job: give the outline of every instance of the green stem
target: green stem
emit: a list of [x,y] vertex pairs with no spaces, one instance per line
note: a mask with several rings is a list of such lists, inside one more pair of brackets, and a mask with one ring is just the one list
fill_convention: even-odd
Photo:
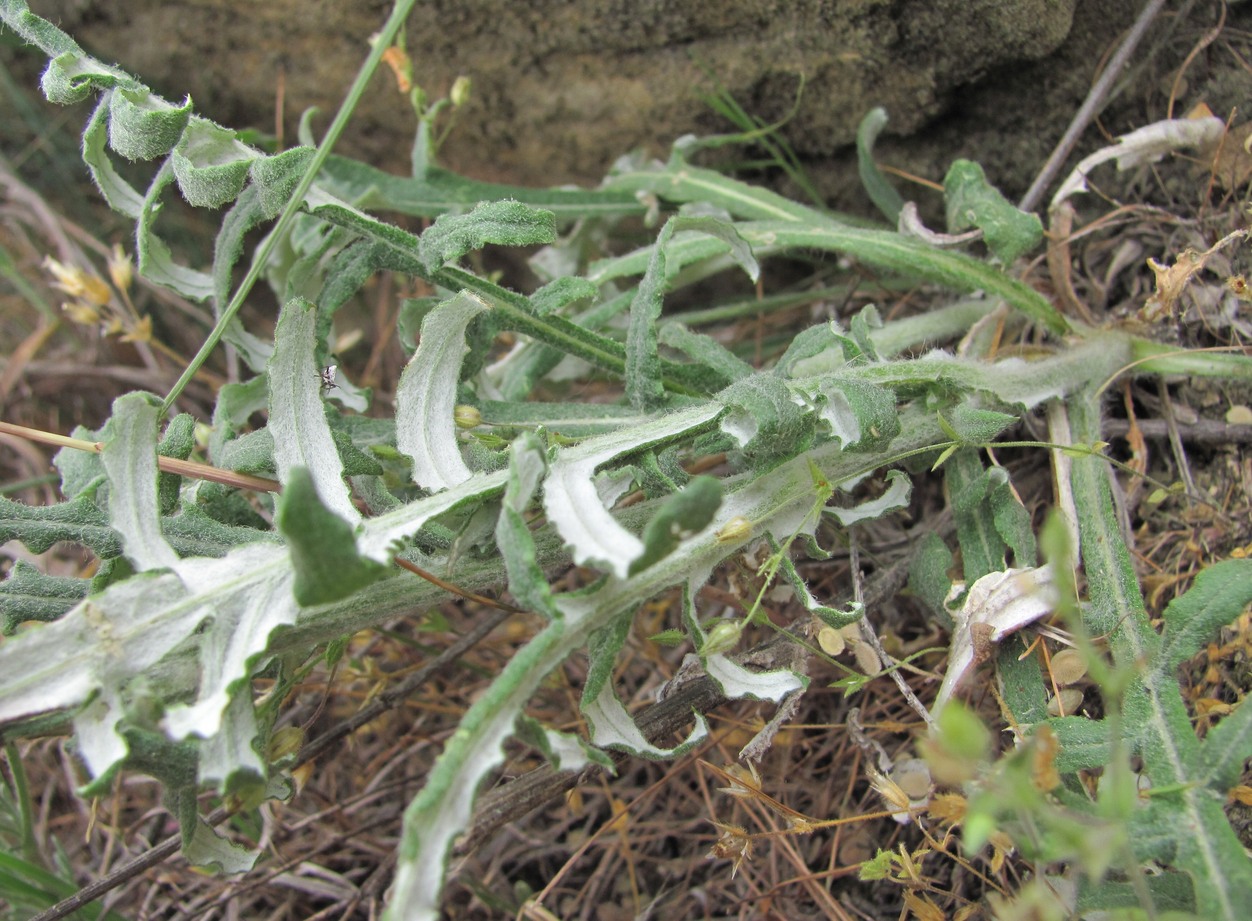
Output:
[[306,195],[349,120],[388,47],[392,44],[417,0],[396,0],[391,15],[377,36],[370,51],[338,112],[270,234],[266,236],[252,261],[247,273],[200,349],[163,401],[162,413],[168,412],[170,407],[216,347],[229,323],[239,310],[267,264],[270,256],[284,239],[302,206]]
[[23,858],[28,862],[42,867],[43,863],[34,834],[34,818],[28,783],[20,753],[14,743],[6,742],[4,747],[13,782],[13,795],[19,809],[21,826],[21,845]]

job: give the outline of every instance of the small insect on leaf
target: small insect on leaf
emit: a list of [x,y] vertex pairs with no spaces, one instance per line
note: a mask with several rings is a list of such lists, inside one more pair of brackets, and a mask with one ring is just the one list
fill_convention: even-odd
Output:
[[324,367],[321,371],[321,389],[325,391],[337,388],[336,378],[337,372],[337,365],[332,364]]

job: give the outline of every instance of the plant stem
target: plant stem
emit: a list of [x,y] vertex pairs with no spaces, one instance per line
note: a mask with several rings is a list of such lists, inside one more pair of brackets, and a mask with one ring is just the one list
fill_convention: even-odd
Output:
[[273,229],[265,238],[252,261],[248,271],[204,343],[164,400],[161,412],[166,413],[185,387],[218,344],[229,322],[234,318],[267,264],[272,253],[285,238],[317,175],[347,124],[387,48],[391,46],[416,0],[396,0],[390,17],[375,39],[372,48],[336,115]]

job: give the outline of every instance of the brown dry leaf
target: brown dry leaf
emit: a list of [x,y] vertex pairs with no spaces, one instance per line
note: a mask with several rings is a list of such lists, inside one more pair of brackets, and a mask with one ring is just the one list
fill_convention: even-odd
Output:
[[761,781],[754,764],[749,763],[746,767],[737,763],[732,763],[725,768],[723,776],[730,781],[731,786],[717,788],[719,792],[741,798],[753,798],[761,794]]
[[1230,128],[1210,165],[1213,178],[1217,186],[1226,191],[1237,191],[1247,184],[1252,174],[1252,121]]
[[1198,714],[1202,716],[1225,716],[1232,712],[1233,708],[1230,704],[1220,700],[1212,698],[1201,698],[1195,702],[1195,708]]
[[1203,253],[1188,249],[1181,253],[1172,267],[1163,265],[1150,258],[1146,261],[1156,277],[1156,289],[1146,302],[1140,313],[1143,320],[1151,322],[1163,316],[1173,317],[1175,308],[1182,293],[1193,277],[1203,269],[1211,257],[1237,239],[1241,239],[1247,235],[1247,231],[1241,230],[1227,235]]
[[1034,734],[1032,738],[1033,747],[1032,756],[1032,782],[1037,789],[1043,792],[1053,790],[1061,784],[1061,778],[1055,766],[1055,760],[1059,750],[1059,743],[1055,734],[1049,726],[1043,724]]
[[906,891],[903,896],[904,901],[912,916],[916,917],[920,921],[945,921],[945,913],[926,895]]
[[1164,316],[1173,317],[1177,303],[1183,291],[1193,276],[1204,268],[1210,254],[1188,249],[1179,255],[1176,262],[1171,266],[1164,265],[1151,258],[1146,261],[1155,276],[1156,289],[1146,302],[1140,314],[1145,321],[1154,321]]

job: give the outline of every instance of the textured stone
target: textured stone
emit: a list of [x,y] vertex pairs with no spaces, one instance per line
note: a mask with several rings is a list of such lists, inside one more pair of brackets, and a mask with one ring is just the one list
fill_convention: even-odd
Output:
[[[435,0],[418,4],[406,29],[417,80],[437,97],[462,73],[473,78],[473,94],[446,146],[443,161],[475,176],[531,183],[598,180],[616,157],[638,146],[662,156],[676,136],[733,130],[700,99],[719,82],[751,113],[766,120],[781,120],[791,111],[802,75],[805,82],[801,104],[782,132],[801,157],[812,163],[818,183],[837,198],[845,191],[846,154],[860,119],[872,106],[885,105],[891,117],[887,138],[914,136],[903,159],[907,165],[930,165],[924,145],[915,136],[986,96],[978,81],[992,75],[992,92],[1018,92],[1017,104],[999,110],[1007,130],[1028,135],[1027,150],[1050,148],[1089,82],[1095,63],[1135,12],[1133,0],[1088,0],[1076,10],[1075,0],[665,0],[512,0]],[[324,0],[201,0],[197,2],[33,0],[31,9],[57,22],[94,54],[135,74],[172,100],[190,92],[199,111],[228,126],[271,128],[281,86],[288,144],[301,110],[316,105],[324,128],[366,53],[366,38],[384,22],[389,3]],[[390,169],[405,170],[414,118],[388,73],[378,75],[343,148]],[[1060,97],[1063,115],[1051,121],[1033,118],[1049,91]],[[952,149],[935,153],[939,179],[951,157],[979,153]]]

